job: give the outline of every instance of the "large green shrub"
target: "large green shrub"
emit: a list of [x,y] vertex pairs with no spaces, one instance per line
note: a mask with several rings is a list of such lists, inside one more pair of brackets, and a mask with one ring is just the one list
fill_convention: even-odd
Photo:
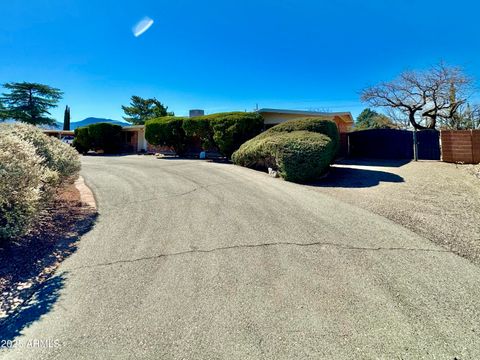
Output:
[[120,151],[122,147],[122,127],[119,125],[107,123],[96,123],[83,127],[77,128],[75,131],[74,147],[81,153],[86,153],[90,150],[94,150],[97,151],[102,150],[106,153],[116,153]]
[[235,164],[260,170],[266,170],[270,168],[277,171],[286,180],[296,182],[303,182],[317,178],[326,172],[329,166],[333,161],[338,149],[338,130],[335,123],[316,119],[308,120],[294,120],[276,126],[246,142],[233,154],[232,159]]
[[202,147],[205,151],[216,146],[213,137],[213,129],[211,125],[211,120],[210,116],[199,116],[201,117],[188,118],[184,118],[182,126],[185,132],[186,136],[191,137],[197,137],[200,139]]
[[146,140],[153,145],[165,145],[173,147],[177,153],[181,155],[184,151],[192,137],[197,137],[201,139],[202,146],[205,150],[217,147],[222,154],[228,157],[246,141],[259,134],[263,127],[263,118],[258,113],[234,112],[229,113],[220,113],[192,118],[174,117],[164,117],[146,121]]
[[241,146],[240,149],[233,154],[232,159],[235,164],[261,170],[265,170],[271,168],[278,171],[279,175],[288,181],[299,182],[303,182],[317,178],[323,174],[328,168],[335,155],[335,147],[334,143],[330,138],[323,134],[304,131],[295,131],[282,133],[272,134],[267,137],[255,138],[250,140]]
[[43,164],[47,169],[51,170],[48,184],[52,186],[56,186],[63,182],[68,181],[77,177],[81,167],[79,156],[78,152],[70,146],[62,142],[56,138],[47,136],[41,129],[31,125],[15,123],[17,124],[0,124],[0,133],[4,135],[8,134],[12,134],[23,140],[32,144],[36,150],[36,154],[43,159]]
[[89,134],[89,128],[90,127],[86,126],[84,127],[80,127],[75,129],[74,133],[75,135],[73,143],[73,145],[77,150],[79,152],[83,154],[86,154],[92,147],[92,141]]
[[122,131],[122,127],[119,125],[107,123],[96,123],[88,126],[88,131],[89,137],[92,143],[93,150],[102,150],[106,153],[115,153],[121,151],[122,141],[121,135]]
[[260,114],[251,112],[228,112],[226,113],[219,113],[191,118],[186,118],[183,123],[183,127],[187,136],[192,136],[199,137],[205,150],[216,147],[225,156],[230,157],[233,152],[239,148],[241,144],[259,134],[263,128],[263,119]]
[[244,142],[256,136],[262,131],[264,123],[263,118],[260,114],[253,112],[238,112],[234,113],[222,113],[211,115],[209,116],[213,133],[213,139],[215,142],[221,153],[230,158],[234,151],[238,149]]
[[145,138],[150,144],[158,146],[159,145],[172,147],[178,155],[183,155],[187,145],[187,137],[183,128],[183,123],[186,118],[180,117],[169,116],[167,117],[162,117],[146,121],[145,126]]
[[303,131],[308,131],[322,134],[326,135],[334,142],[334,146],[338,149],[339,145],[339,131],[337,126],[335,122],[327,120],[323,120],[318,118],[305,118],[307,119],[292,120],[279,124],[269,129],[261,134],[260,136],[264,137],[269,136],[274,133],[282,132]]

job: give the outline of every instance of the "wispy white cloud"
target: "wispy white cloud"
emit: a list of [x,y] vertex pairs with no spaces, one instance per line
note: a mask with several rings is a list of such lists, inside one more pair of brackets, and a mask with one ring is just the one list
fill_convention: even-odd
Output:
[[132,31],[135,37],[138,37],[144,33],[152,26],[154,22],[151,18],[147,17],[145,17],[139,21],[132,29]]

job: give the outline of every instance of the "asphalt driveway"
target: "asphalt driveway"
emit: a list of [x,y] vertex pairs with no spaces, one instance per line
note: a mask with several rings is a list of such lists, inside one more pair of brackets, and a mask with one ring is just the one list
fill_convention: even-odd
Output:
[[[188,359],[356,359],[480,358],[480,269],[467,260],[380,215],[359,208],[309,187],[288,183],[251,170],[230,165],[186,160],[158,160],[151,157],[84,157],[82,174],[96,195],[100,215],[94,229],[82,238],[77,252],[65,261],[54,276],[0,337],[17,341],[15,349],[1,351],[0,357],[7,359],[103,359],[111,358]],[[32,340],[44,341],[33,346]]]

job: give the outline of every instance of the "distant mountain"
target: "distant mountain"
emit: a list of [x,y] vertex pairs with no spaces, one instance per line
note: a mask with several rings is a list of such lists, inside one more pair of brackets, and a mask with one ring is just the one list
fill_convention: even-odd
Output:
[[[83,120],[75,122],[71,122],[70,130],[74,130],[79,127],[87,126],[91,124],[98,123],[104,123],[102,122],[114,124],[122,126],[128,126],[132,124],[125,122],[116,120],[101,118],[90,117]],[[38,126],[41,128],[47,130],[63,130],[63,123],[57,122],[53,125],[44,125]],[[5,120],[4,123],[14,123],[17,121],[11,120]]]
[[[101,118],[90,117],[83,120],[75,122],[71,122],[71,130],[74,130],[79,127],[87,126],[91,124],[98,123],[109,123],[118,125],[122,126],[126,126],[130,125],[129,123],[121,121],[109,119]],[[60,124],[60,128],[63,128],[63,124]]]
[[63,130],[63,123],[56,121],[54,125],[40,125],[39,127],[43,129],[50,130]]

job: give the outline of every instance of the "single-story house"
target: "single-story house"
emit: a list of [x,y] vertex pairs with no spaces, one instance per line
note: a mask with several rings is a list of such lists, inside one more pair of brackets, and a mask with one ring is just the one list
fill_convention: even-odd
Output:
[[[266,108],[257,110],[264,118],[265,129],[286,121],[296,119],[317,118],[334,121],[338,126],[340,133],[348,132],[354,123],[351,113],[347,112],[336,112],[332,113],[328,112],[304,111],[291,110],[271,109]],[[130,152],[148,152],[167,151],[167,149],[153,146],[146,141],[145,136],[145,125],[133,125],[123,127],[123,141],[125,145],[125,151]],[[59,134],[65,132],[61,131],[51,131]]]
[[49,136],[56,137],[60,139],[66,136],[74,136],[74,131],[66,130],[43,130],[43,132]]

